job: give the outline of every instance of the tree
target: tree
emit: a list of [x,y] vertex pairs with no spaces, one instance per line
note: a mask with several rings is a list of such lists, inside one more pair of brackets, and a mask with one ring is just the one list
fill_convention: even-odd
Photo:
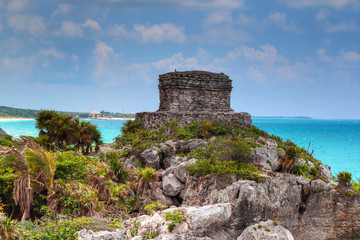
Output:
[[67,115],[64,113],[58,113],[53,110],[42,110],[37,113],[36,119],[37,123],[36,127],[40,130],[39,137],[43,145],[50,149],[54,149],[58,148],[62,150],[67,146],[71,145],[78,149],[81,148],[83,153],[89,153],[93,144],[95,143],[95,150],[98,150],[101,143],[101,134],[96,125],[94,125],[89,122],[81,121],[77,118]]

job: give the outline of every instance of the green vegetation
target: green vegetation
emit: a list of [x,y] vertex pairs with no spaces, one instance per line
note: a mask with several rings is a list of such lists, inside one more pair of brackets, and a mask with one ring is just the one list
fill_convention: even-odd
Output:
[[182,222],[186,220],[186,216],[182,210],[175,210],[171,212],[166,212],[165,215],[165,219],[171,222],[167,223],[168,229],[171,233],[173,231],[176,225],[177,224]]
[[337,182],[338,182],[340,187],[347,187],[351,186],[352,178],[352,174],[348,172],[344,171],[337,174]]
[[246,163],[251,158],[251,147],[247,141],[224,139],[220,138],[215,141],[208,144],[205,149],[199,148],[193,151],[189,155],[189,157],[198,159],[198,161],[187,166],[191,175],[198,176],[205,176],[214,173],[222,177],[230,177],[235,174],[238,178],[260,180],[259,172],[255,167]]
[[92,147],[92,144],[95,143],[95,150],[98,150],[101,143],[101,134],[96,125],[94,125],[89,122],[80,121],[79,119],[65,114],[60,114],[52,110],[42,110],[37,113],[36,120],[37,121],[36,128],[40,129],[39,136],[39,140],[40,144],[51,150],[59,149],[64,150],[65,146],[73,145],[77,150],[81,148],[83,153],[89,153]]

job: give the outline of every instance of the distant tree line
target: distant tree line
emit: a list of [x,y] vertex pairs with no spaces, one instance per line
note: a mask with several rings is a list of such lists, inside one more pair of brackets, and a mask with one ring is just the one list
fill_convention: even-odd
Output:
[[[28,109],[12,108],[13,107],[0,106],[0,117],[7,117],[12,118],[10,117],[19,118],[34,118],[37,116],[37,112],[39,112],[39,110]],[[105,112],[104,109],[101,113],[103,117],[125,118],[133,118],[136,116],[132,113],[119,113]],[[59,113],[63,113],[71,116],[75,116],[81,118],[87,118],[89,117],[89,113],[81,112],[57,112]]]

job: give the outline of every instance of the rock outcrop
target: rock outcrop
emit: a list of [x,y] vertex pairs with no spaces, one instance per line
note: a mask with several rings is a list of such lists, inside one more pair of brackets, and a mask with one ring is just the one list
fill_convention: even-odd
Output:
[[8,135],[1,127],[0,130],[0,137],[4,137]]
[[[140,154],[143,162],[148,166],[163,170],[159,175],[161,188],[157,188],[153,193],[154,201],[158,200],[170,208],[156,212],[151,215],[141,215],[125,221],[123,226],[129,229],[139,221],[138,232],[133,239],[140,239],[149,232],[153,232],[158,235],[157,239],[197,239],[208,240],[212,239],[237,240],[257,239],[310,240],[340,240],[360,239],[360,194],[355,194],[349,189],[338,189],[333,182],[326,182],[331,176],[330,168],[320,164],[318,177],[326,181],[318,179],[311,181],[303,176],[297,176],[287,173],[281,173],[284,157],[274,140],[263,138],[255,140],[262,145],[252,148],[251,162],[264,171],[260,181],[238,180],[234,177],[226,178],[221,178],[214,174],[199,178],[190,175],[186,165],[199,161],[185,154],[199,147],[204,148],[212,141],[206,142],[202,140],[180,141],[168,141],[158,145],[159,150],[147,149]],[[165,218],[166,212],[181,211],[186,219],[176,224],[171,232],[168,226],[170,221]],[[306,164],[311,167],[312,162],[297,158],[297,163]],[[127,161],[130,166],[134,160],[130,157]],[[94,232],[90,236],[98,236]]]
[[294,240],[294,239],[290,231],[289,231],[285,228],[270,220],[269,220],[265,222],[260,222],[259,224],[255,224],[248,227],[247,227],[237,239],[238,240]]

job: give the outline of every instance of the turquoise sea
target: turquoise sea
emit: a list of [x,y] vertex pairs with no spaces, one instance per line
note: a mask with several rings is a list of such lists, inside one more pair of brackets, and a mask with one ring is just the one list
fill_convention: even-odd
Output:
[[[360,120],[331,120],[311,119],[259,118],[254,117],[252,124],[271,134],[278,135],[284,139],[288,139],[307,149],[310,139],[311,141],[310,151],[314,149],[314,156],[326,164],[330,166],[334,175],[340,171],[344,170],[353,173],[356,177],[360,178]],[[38,132],[35,126],[35,120],[0,120],[0,127],[12,136],[17,137],[24,135],[37,136]],[[120,134],[120,129],[125,120],[89,120],[93,123],[98,125],[99,129],[102,133],[103,141],[107,143],[112,142],[116,136]]]

